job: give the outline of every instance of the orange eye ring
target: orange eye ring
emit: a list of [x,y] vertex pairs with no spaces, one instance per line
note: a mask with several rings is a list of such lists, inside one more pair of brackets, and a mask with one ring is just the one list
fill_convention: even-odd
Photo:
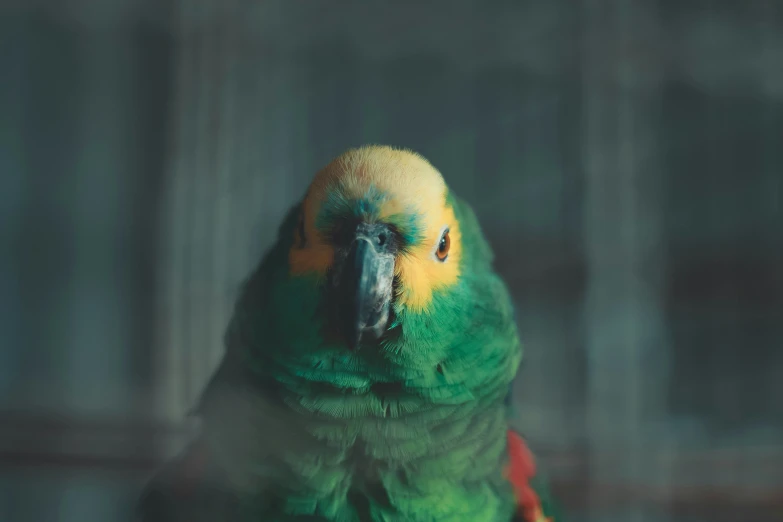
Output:
[[447,229],[443,234],[438,244],[438,247],[436,251],[436,255],[437,259],[441,261],[445,261],[448,256],[450,248],[451,243],[450,239],[449,230]]

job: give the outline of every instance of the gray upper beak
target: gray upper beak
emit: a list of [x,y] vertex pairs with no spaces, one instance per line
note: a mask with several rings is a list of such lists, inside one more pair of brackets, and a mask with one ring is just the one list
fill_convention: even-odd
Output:
[[340,309],[336,310],[340,329],[343,333],[350,349],[358,349],[365,340],[375,341],[382,336],[388,325],[393,294],[393,285],[396,248],[391,230],[385,224],[362,224],[357,227],[355,234],[347,248],[347,255],[342,259],[333,279],[337,300],[335,304]]

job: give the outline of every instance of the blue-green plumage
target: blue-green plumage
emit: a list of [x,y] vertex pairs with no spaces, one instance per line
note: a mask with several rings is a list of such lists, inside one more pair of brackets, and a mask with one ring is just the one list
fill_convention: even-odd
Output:
[[[231,498],[232,516],[210,520],[459,521],[509,521],[516,509],[514,491],[505,474],[508,391],[522,356],[508,290],[492,269],[492,253],[470,208],[446,188],[439,174],[419,156],[380,147],[352,151],[319,174],[303,203],[294,208],[283,222],[277,242],[245,284],[225,336],[226,356],[203,396],[199,409],[203,422],[201,441],[208,456],[212,488]],[[381,309],[382,332],[353,346],[345,340],[353,315],[365,313],[375,321]],[[348,311],[336,294],[380,299]],[[351,265],[358,241],[371,246],[363,265]],[[394,278],[386,281],[383,261],[395,255]],[[398,178],[421,190],[422,197],[397,189]],[[354,279],[343,275],[351,271],[359,270]],[[453,245],[443,239],[451,230]]]
[[[349,220],[362,220],[371,222],[380,221],[382,205],[388,201],[389,197],[371,184],[360,198],[347,198],[338,186],[327,191],[326,199],[323,203],[316,219],[316,227],[319,232],[327,236],[331,235],[335,229]],[[421,224],[423,217],[414,207],[402,212],[382,217],[383,221],[394,226],[395,230],[400,236],[404,249],[412,245],[418,244],[425,240]]]

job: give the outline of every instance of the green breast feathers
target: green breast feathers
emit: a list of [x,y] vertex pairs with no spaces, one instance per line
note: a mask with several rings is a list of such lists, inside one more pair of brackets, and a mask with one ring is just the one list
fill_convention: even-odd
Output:
[[237,302],[225,336],[226,356],[205,390],[198,408],[203,427],[197,441],[153,481],[142,504],[143,520],[278,521],[512,521],[521,498],[509,477],[508,413],[504,401],[522,356],[508,290],[492,269],[492,253],[470,208],[448,189],[440,173],[424,159],[412,152],[374,146],[346,151],[317,174],[302,201],[286,216],[275,245],[248,279]]

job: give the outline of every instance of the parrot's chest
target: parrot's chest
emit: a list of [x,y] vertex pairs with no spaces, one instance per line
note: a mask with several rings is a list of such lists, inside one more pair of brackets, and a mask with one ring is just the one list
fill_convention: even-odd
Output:
[[[501,428],[496,433],[485,428],[494,424],[489,418],[482,431],[471,436],[438,438],[439,428],[430,429],[428,435],[401,440],[378,432],[369,437],[357,437],[334,445],[334,450],[307,460],[317,462],[317,470],[300,467],[298,484],[291,491],[286,510],[291,513],[290,506],[307,504],[305,511],[317,514],[321,520],[371,521],[375,520],[394,521],[510,521],[514,503],[511,488],[503,476],[502,455],[506,432]],[[372,430],[366,428],[365,433],[371,434]]]

